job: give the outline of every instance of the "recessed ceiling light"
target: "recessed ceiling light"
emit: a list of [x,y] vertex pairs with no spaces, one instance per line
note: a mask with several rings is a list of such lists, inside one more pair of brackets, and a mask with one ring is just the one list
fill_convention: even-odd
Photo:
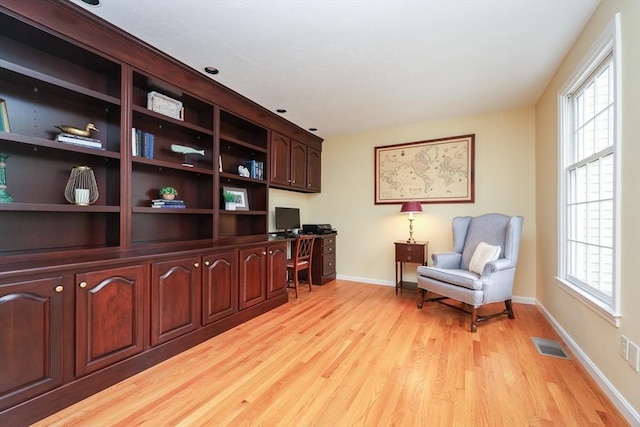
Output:
[[100,4],[100,0],[80,0],[83,2],[89,5],[94,6],[99,6]]
[[314,132],[318,130],[318,129],[313,127],[308,129],[308,130],[312,132]]
[[210,66],[208,66],[204,68],[204,70],[206,73],[214,75],[219,73],[219,71],[217,68]]
[[277,109],[276,112],[281,113],[286,113],[286,110],[284,109]]

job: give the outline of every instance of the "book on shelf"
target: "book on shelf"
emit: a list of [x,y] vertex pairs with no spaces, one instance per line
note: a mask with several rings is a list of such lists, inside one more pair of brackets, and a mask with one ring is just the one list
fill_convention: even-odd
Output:
[[153,159],[154,147],[154,135],[150,133],[144,132],[143,141],[143,155],[144,157],[149,159]]
[[132,128],[132,155],[135,156],[152,159],[154,158],[154,152],[155,138],[154,134],[142,131],[140,129]]
[[152,204],[152,208],[170,209],[177,208],[186,208],[186,205],[184,204]]
[[139,156],[139,153],[137,143],[137,133],[136,135],[137,129],[132,127],[131,144],[132,152],[132,156]]
[[260,180],[264,179],[263,174],[263,162],[254,160],[250,160],[250,161],[245,162],[245,165],[249,171],[250,175],[250,177],[256,179],[260,179]]
[[104,149],[100,140],[92,138],[83,137],[65,133],[59,133],[55,138],[56,141],[59,142],[87,147],[100,149]]
[[152,203],[171,204],[184,204],[184,200],[178,199],[152,199]]
[[175,200],[159,199],[153,199],[151,205],[151,207],[158,208],[185,208],[186,206],[183,200],[173,199]]

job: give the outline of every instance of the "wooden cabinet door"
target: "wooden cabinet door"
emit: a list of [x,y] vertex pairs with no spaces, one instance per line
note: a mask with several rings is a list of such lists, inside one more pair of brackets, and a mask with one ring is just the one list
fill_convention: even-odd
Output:
[[290,175],[290,149],[291,141],[288,137],[272,131],[271,135],[270,146],[269,180],[270,184],[285,186],[289,186],[291,178]]
[[239,309],[242,310],[257,304],[266,300],[266,250],[263,246],[244,249],[239,252]]
[[151,345],[154,346],[168,341],[198,328],[200,324],[199,308],[201,303],[200,298],[200,257],[195,257],[152,263],[151,268]]
[[267,249],[267,298],[271,298],[286,292],[286,272],[287,250],[287,242],[279,242],[274,244],[270,244]]
[[234,251],[225,252],[208,255],[203,257],[202,308],[202,324],[206,325],[237,312],[238,297],[237,264],[237,253]]
[[310,147],[307,147],[307,190],[314,192],[321,192],[321,153],[320,151]]
[[76,375],[81,376],[100,369],[138,353],[142,351],[144,346],[144,322],[145,270],[141,265],[76,274]]
[[0,285],[0,411],[61,385],[63,380],[63,327],[64,295],[72,290],[63,289],[63,277],[54,277]]
[[291,143],[290,154],[291,158],[290,163],[290,171],[291,169],[290,178],[291,182],[290,183],[291,187],[301,189],[307,189],[307,146],[299,142],[292,140]]

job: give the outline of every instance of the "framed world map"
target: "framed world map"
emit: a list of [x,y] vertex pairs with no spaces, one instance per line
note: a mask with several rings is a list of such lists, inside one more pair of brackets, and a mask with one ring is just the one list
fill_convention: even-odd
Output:
[[423,203],[474,203],[474,156],[475,134],[466,135],[415,142],[375,147],[375,204],[399,204],[411,200]]

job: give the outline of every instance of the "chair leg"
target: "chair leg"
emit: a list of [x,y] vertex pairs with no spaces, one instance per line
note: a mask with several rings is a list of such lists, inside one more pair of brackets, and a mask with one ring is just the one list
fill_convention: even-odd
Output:
[[[418,310],[419,309],[422,309],[425,301],[426,294],[426,290],[424,289],[420,289],[421,293],[421,299],[417,305]],[[397,293],[397,290],[396,291]]]
[[294,282],[295,293],[296,299],[299,299],[299,284],[298,273],[296,270],[294,273],[294,278],[293,282]]
[[505,303],[506,313],[509,319],[515,319],[515,318],[512,305],[512,301],[510,298],[509,300],[505,300]]
[[311,272],[309,269],[307,273],[308,275],[308,279],[309,291],[311,294],[312,290],[312,285]]
[[470,328],[471,332],[475,333],[477,330],[477,309],[475,306],[471,306],[471,323]]
[[296,299],[299,299],[299,295],[298,293],[299,289],[298,276],[298,272],[294,269],[292,270],[288,270],[287,275],[288,275],[287,280],[287,288],[293,288],[295,292],[295,295]]

